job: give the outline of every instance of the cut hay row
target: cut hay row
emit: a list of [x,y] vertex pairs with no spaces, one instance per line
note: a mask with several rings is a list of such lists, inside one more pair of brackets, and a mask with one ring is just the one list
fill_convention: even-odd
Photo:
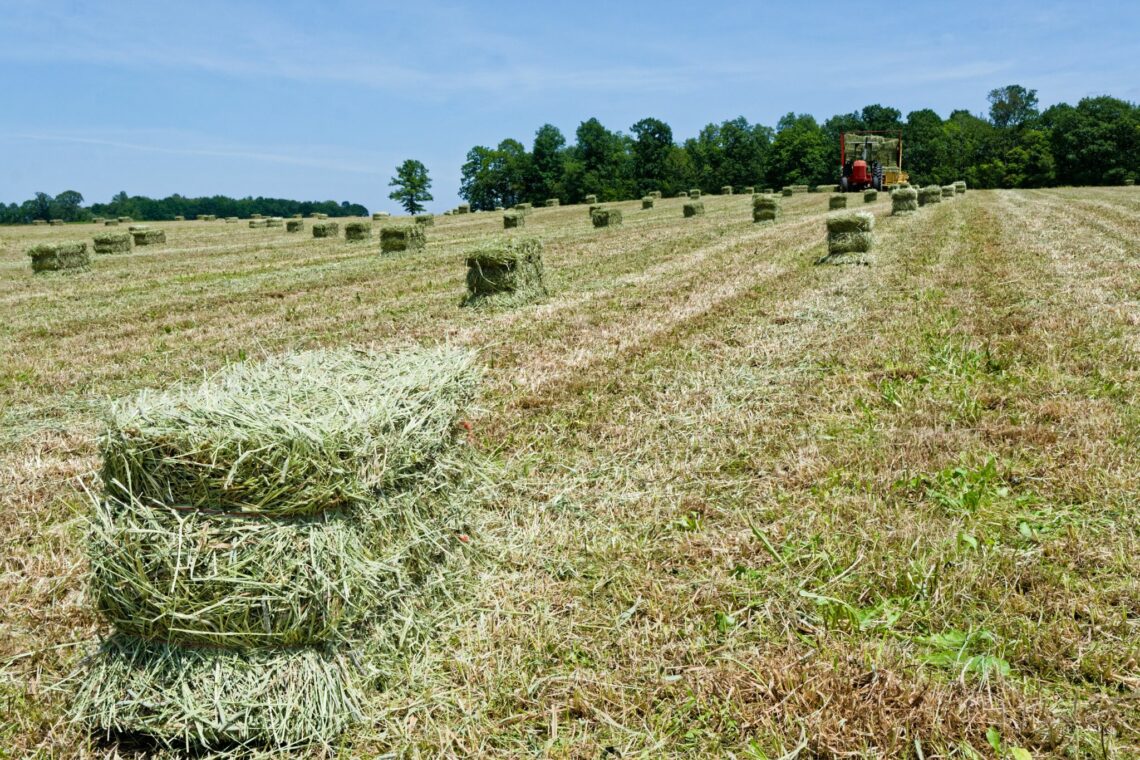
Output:
[[462,302],[463,306],[475,307],[492,305],[499,306],[513,306],[531,302],[547,294],[544,279],[541,241],[531,238],[510,238],[506,240],[485,241],[476,245],[467,257],[467,293]]
[[43,243],[28,250],[27,254],[31,259],[32,270],[36,273],[80,269],[86,268],[90,263],[87,243],[80,241],[75,242]]

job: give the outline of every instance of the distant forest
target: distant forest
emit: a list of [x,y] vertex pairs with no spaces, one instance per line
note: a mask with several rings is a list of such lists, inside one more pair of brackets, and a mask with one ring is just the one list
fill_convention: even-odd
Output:
[[295,214],[325,213],[331,216],[365,216],[369,211],[360,204],[330,201],[314,202],[259,197],[238,199],[221,196],[198,198],[187,198],[176,194],[162,199],[154,199],[143,196],[128,196],[126,192],[117,193],[109,203],[96,203],[85,207],[83,196],[76,191],[68,190],[53,196],[40,192],[33,198],[18,204],[0,205],[0,224],[28,223],[37,219],[61,219],[65,221],[85,221],[95,217],[118,217],[123,216],[142,221],[173,220],[176,215],[191,219],[199,215],[233,216],[247,218],[252,214],[261,214],[265,216],[289,216]]
[[547,124],[538,129],[530,151],[516,139],[505,139],[494,148],[476,146],[468,152],[462,171],[460,195],[478,210],[555,198],[578,203],[589,193],[604,201],[638,198],[654,189],[669,195],[692,188],[715,193],[723,185],[779,188],[791,184],[835,184],[838,179],[839,135],[856,129],[903,132],[903,167],[916,184],[944,184],[961,179],[976,188],[1026,188],[1060,185],[1116,185],[1140,175],[1140,106],[1109,96],[1082,99],[1076,106],[1061,104],[1039,111],[1036,91],[1012,85],[990,91],[988,118],[957,110],[944,120],[930,108],[911,112],[903,119],[900,110],[877,104],[818,123],[812,115],[787,113],[774,128],[750,123],[743,117],[704,127],[697,136],[678,144],[668,123],[649,117],[630,126],[630,134],[611,131],[594,118],[580,123],[572,146],[557,127]]

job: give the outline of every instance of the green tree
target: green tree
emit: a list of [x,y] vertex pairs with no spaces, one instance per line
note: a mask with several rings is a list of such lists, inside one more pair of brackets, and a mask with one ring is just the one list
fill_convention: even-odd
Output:
[[769,184],[774,187],[790,184],[816,184],[837,182],[837,162],[838,146],[833,152],[824,132],[811,115],[789,113],[780,119],[769,156],[767,175]]
[[83,196],[79,192],[71,190],[67,190],[58,194],[54,200],[54,207],[58,217],[67,221],[75,221],[81,218],[82,210]]
[[416,214],[421,212],[426,208],[421,204],[434,199],[430,193],[431,182],[425,165],[420,161],[413,159],[407,159],[397,168],[395,177],[391,179],[389,186],[397,188],[389,194],[389,198],[396,201],[410,214]]
[[536,131],[531,156],[531,172],[527,187],[527,196],[533,202],[537,203],[553,197],[561,197],[564,191],[563,185],[565,172],[566,147],[566,139],[558,128],[546,123]]
[[636,194],[641,195],[654,190],[665,192],[676,192],[669,184],[669,156],[674,146],[672,130],[668,124],[656,118],[645,118],[632,125],[631,130],[635,138],[632,149],[632,171],[636,187]]
[[1051,107],[1042,116],[1042,122],[1051,132],[1051,149],[1056,165],[1056,180],[1063,184],[1082,185],[1117,184],[1128,178],[1140,179],[1140,106],[1109,96],[1082,99],[1076,106],[1062,104]]
[[587,194],[596,194],[600,200],[618,200],[632,196],[632,184],[629,180],[629,170],[632,141],[620,134],[608,130],[594,117],[580,124],[576,132],[576,144],[567,165],[566,180],[569,199],[577,202]]
[[912,183],[921,185],[934,183],[946,184],[959,178],[951,176],[955,169],[948,165],[949,156],[945,136],[943,120],[936,112],[930,109],[922,109],[908,113],[903,138],[903,168],[909,175]]
[[1037,91],[1013,84],[991,90],[988,95],[990,120],[998,129],[1021,127],[1034,121],[1038,116],[1038,104]]

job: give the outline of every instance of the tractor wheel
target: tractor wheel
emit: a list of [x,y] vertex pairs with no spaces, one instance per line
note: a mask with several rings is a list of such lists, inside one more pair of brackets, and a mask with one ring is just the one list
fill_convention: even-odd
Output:
[[849,191],[849,184],[848,177],[845,176],[840,178],[840,192],[845,193]]

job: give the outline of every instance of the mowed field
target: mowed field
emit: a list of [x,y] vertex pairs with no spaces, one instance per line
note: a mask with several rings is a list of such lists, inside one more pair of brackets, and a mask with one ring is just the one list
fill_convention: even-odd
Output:
[[1140,748],[1140,189],[1102,188],[971,192],[908,217],[890,218],[890,200],[850,204],[876,213],[878,242],[871,266],[814,266],[825,250],[826,193],[784,198],[781,222],[754,226],[748,196],[706,197],[707,216],[683,220],[679,199],[622,204],[623,226],[595,230],[583,205],[533,211],[522,233],[542,237],[551,294],[543,303],[500,312],[462,309],[465,246],[484,236],[504,235],[500,213],[437,218],[424,253],[381,256],[378,240],[358,245],[300,235],[219,222],[166,223],[167,245],[96,258],[86,274],[33,276],[24,250],[42,240],[88,239],[102,226],[0,228],[0,757],[116,756],[66,722],[66,681],[103,630],[84,596],[83,485],[94,486],[101,409],[114,397],[202,375],[229,362],[317,346],[451,342],[478,349],[489,371],[472,418],[474,442],[486,462],[482,506],[471,518],[470,582],[437,636],[371,704],[372,722],[350,735],[342,756],[475,757],[998,758],[1137,758]]

